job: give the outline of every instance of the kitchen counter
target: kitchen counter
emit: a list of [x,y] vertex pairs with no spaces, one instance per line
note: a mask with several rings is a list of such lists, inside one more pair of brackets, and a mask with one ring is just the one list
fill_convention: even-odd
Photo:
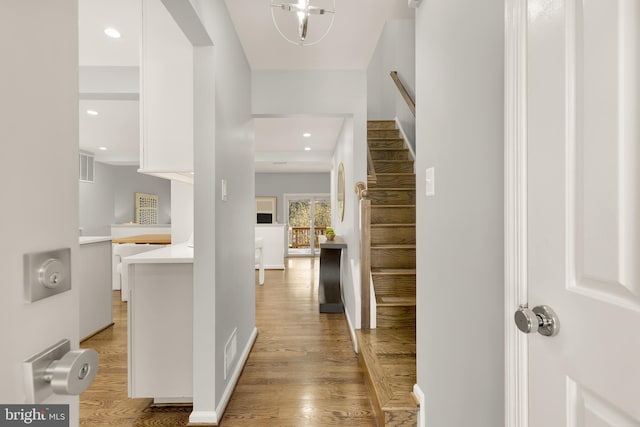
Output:
[[156,404],[192,403],[193,315],[193,248],[186,243],[164,247],[123,258],[123,262],[127,276],[128,308],[128,320],[129,358],[128,362],[129,398],[153,398]]
[[158,244],[167,245],[171,244],[171,234],[144,234],[140,235],[137,235],[125,237],[114,238],[112,243],[122,244],[126,243],[143,244]]
[[80,245],[110,241],[112,240],[111,236],[80,236],[79,239],[79,243]]
[[122,259],[124,264],[160,264],[183,263],[193,263],[193,247],[191,247],[186,243],[165,246],[161,248],[141,253]]

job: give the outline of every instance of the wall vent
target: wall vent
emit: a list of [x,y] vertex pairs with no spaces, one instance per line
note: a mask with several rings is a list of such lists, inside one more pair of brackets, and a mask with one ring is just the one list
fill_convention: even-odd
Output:
[[237,350],[237,328],[235,328],[231,334],[225,345],[224,358],[224,379],[226,380],[228,377],[228,371],[232,366],[232,364],[236,356]]
[[80,182],[94,183],[94,170],[95,172],[94,163],[94,154],[90,152],[80,150],[79,155],[79,178]]

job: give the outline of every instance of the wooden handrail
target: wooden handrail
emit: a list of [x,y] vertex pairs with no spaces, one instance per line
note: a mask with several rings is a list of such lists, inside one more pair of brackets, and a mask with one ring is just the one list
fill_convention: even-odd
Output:
[[360,256],[360,264],[361,284],[360,288],[361,298],[361,329],[370,329],[370,322],[371,312],[370,303],[371,299],[370,290],[371,264],[371,200],[368,199],[368,192],[365,183],[357,182],[355,188],[359,201]]
[[415,106],[415,102],[410,95],[401,81],[398,75],[397,71],[391,71],[390,73],[391,77],[396,85],[402,96],[407,104],[413,115],[415,117],[416,113]]

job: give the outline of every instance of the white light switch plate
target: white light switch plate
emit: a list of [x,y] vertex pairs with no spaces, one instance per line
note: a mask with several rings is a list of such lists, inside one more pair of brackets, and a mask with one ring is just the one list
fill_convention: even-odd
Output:
[[222,201],[227,201],[227,181],[226,179],[222,179],[221,182],[221,197]]
[[432,167],[431,168],[427,168],[425,172],[425,195],[428,196],[434,196],[435,194],[435,169],[436,168]]

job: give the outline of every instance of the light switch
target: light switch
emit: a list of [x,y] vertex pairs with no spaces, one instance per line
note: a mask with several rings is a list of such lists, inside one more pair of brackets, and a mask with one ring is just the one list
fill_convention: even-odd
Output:
[[222,201],[227,201],[227,181],[226,179],[222,179],[221,182],[221,197]]
[[435,169],[436,168],[432,167],[431,168],[427,168],[425,172],[425,195],[428,196],[434,196],[435,194]]

